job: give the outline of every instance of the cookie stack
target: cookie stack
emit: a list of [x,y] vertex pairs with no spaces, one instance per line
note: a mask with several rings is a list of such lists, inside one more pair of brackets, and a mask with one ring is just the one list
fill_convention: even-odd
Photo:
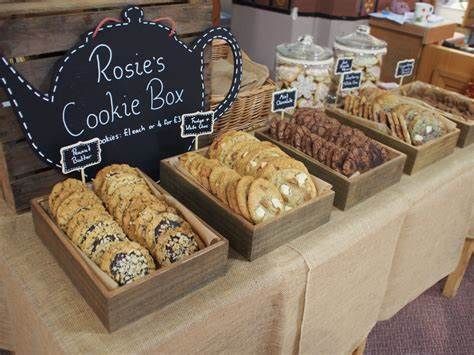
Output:
[[261,142],[253,136],[243,132],[229,131],[215,139],[209,150],[210,159],[200,154],[192,152],[180,156],[180,164],[205,188],[236,213],[253,223],[258,224],[300,205],[313,198],[317,195],[317,190],[307,170],[303,164],[289,157],[276,146],[268,142]]
[[99,171],[93,182],[94,190],[104,202],[107,209],[123,229],[129,238],[146,248],[151,252],[159,266],[168,265],[194,253],[198,250],[197,237],[189,224],[178,213],[175,209],[167,204],[163,196],[158,196],[152,192],[144,178],[136,169],[124,164],[114,164]]
[[383,163],[389,159],[388,151],[377,142],[369,138],[360,130],[341,124],[335,119],[328,117],[324,112],[313,109],[298,109],[291,120],[273,119],[270,124],[270,133],[273,138],[290,145],[305,153],[334,170],[348,177],[352,176],[357,173],[363,173]]
[[416,103],[411,99],[382,90],[374,88],[362,90],[358,96],[352,95],[345,96],[344,105],[344,110],[349,113],[384,125],[389,129],[391,135],[409,144],[417,146],[438,138],[446,134],[448,129],[440,115],[436,112]]
[[155,269],[155,265],[148,251],[138,244],[128,240],[122,229],[105,209],[100,199],[80,181],[75,179],[68,179],[55,185],[49,197],[49,203],[50,211],[60,228],[64,231],[71,241],[105,272],[111,276],[120,286],[147,275],[150,271]]
[[443,111],[448,112],[462,118],[467,121],[474,121],[474,103],[472,99],[458,94],[445,92],[438,88],[433,89],[429,87],[418,86],[418,88],[409,92],[406,96],[419,99]]

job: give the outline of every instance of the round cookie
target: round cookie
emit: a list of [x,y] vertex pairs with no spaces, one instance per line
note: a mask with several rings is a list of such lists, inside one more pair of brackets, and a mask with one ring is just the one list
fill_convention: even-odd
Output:
[[109,203],[112,196],[117,189],[123,186],[131,186],[137,184],[146,184],[141,176],[136,175],[127,173],[119,173],[107,177],[103,183],[101,189],[100,196],[103,201],[107,204]]
[[147,275],[156,268],[152,258],[147,250],[143,247],[136,243],[128,241],[121,242],[114,242],[105,252],[101,260],[100,268],[115,280],[120,285],[124,285],[141,278]]
[[155,248],[153,250],[153,255],[160,266],[164,266],[178,261],[187,256],[191,255],[200,249],[199,248],[196,240],[197,236],[190,230],[179,228],[169,230],[162,235],[157,241]]
[[203,186],[206,190],[210,191],[209,177],[211,173],[214,168],[221,165],[220,162],[215,159],[206,159],[201,166],[200,172],[199,175],[199,181]]
[[228,184],[232,183],[232,182],[240,179],[240,175],[233,170],[229,169],[228,171],[222,174],[217,182],[216,191],[216,195],[218,199],[227,205],[228,205],[227,194],[227,188]]
[[257,149],[260,147],[261,142],[257,141],[253,142],[242,142],[242,144],[237,143],[234,147],[235,147],[235,149],[227,160],[231,162],[229,166],[232,168],[237,170],[237,167],[241,162],[252,150]]
[[134,234],[135,226],[134,222],[138,219],[138,217],[147,207],[152,206],[148,209],[153,210],[157,213],[160,213],[168,211],[174,211],[174,209],[166,204],[166,202],[159,199],[154,195],[150,194],[139,196],[135,196],[131,201],[128,207],[123,216],[122,221],[122,227],[127,235],[130,236],[133,232]]
[[276,216],[284,211],[284,201],[279,191],[273,184],[266,180],[261,178],[257,178],[252,183],[249,188],[247,205],[250,215],[255,224],[260,223]]
[[[260,142],[255,145],[250,147],[246,152],[238,157],[234,165],[234,169],[241,175],[248,175],[247,170],[252,166],[256,166],[256,162],[251,163],[255,157],[259,155],[263,151],[269,148],[275,148],[271,142]],[[275,149],[271,151],[276,151]]]
[[107,206],[108,211],[120,222],[119,216],[121,212],[120,210],[116,215],[116,210],[119,205],[122,205],[122,210],[127,203],[133,196],[150,193],[152,192],[144,180],[136,184],[132,185],[124,185],[117,188],[111,196],[108,201]]
[[248,196],[250,187],[255,178],[251,176],[243,176],[238,182],[236,188],[236,194],[238,206],[241,214],[245,218],[249,221],[252,221],[247,202],[248,200]]
[[139,177],[139,172],[135,169],[126,164],[112,164],[100,170],[93,181],[93,188],[96,193],[101,197],[100,193],[102,188],[103,183],[107,178],[116,174],[123,173],[133,174]]
[[104,226],[117,224],[113,220],[110,215],[97,215],[96,217],[92,217],[76,228],[71,235],[71,241],[82,250],[82,246],[85,241],[89,235],[94,234],[104,228]]
[[100,209],[104,209],[101,202],[95,194],[89,190],[81,192],[76,192],[72,194],[63,201],[57,210],[56,217],[56,221],[61,229],[64,231],[70,219],[77,213],[83,209],[92,206],[96,206]]
[[222,166],[215,166],[217,167],[213,168],[211,173],[209,176],[209,180],[210,190],[212,194],[216,196],[217,194],[217,188],[219,184],[219,181],[223,175],[223,174],[227,173],[233,170],[229,168]]
[[314,198],[317,194],[316,188],[309,174],[296,169],[284,169],[277,171],[267,178],[272,184],[276,186],[284,200],[286,205],[292,208],[296,207]]
[[88,234],[84,241],[83,241],[81,245],[81,249],[94,263],[99,264],[106,249],[110,247],[110,243],[113,243],[127,240],[125,235],[117,223],[113,224],[104,225],[100,228],[98,228],[92,233]]
[[308,172],[306,166],[302,163],[294,159],[287,157],[278,157],[268,161],[266,165],[257,171],[256,176],[261,177],[269,176],[275,171],[286,169],[297,169],[301,171]]
[[130,232],[129,237],[142,245],[146,245],[145,236],[148,225],[156,215],[170,210],[169,206],[163,204],[159,202],[153,202],[145,206],[137,215],[136,219],[132,220],[129,226],[129,230]]
[[163,234],[169,230],[179,228],[183,228],[187,230],[191,230],[190,225],[182,218],[176,214],[170,213],[165,212],[154,216],[150,221],[146,229],[144,238],[146,245],[149,250],[153,250],[156,245],[157,241]]
[[242,215],[241,211],[240,211],[237,198],[237,190],[236,192],[238,182],[243,178],[239,178],[234,180],[227,185],[226,190],[226,195],[228,204],[231,210],[238,214],[238,215]]
[[87,190],[87,186],[79,180],[70,178],[63,181],[55,185],[52,190],[48,199],[50,210],[53,216],[56,216],[57,209],[62,202],[63,201],[74,192],[79,192]]
[[248,155],[246,159],[247,163],[243,170],[240,174],[255,176],[259,168],[264,167],[269,160],[280,157],[284,157],[287,155],[279,148],[274,146],[270,146],[267,148],[265,148],[258,151],[252,152]]
[[110,216],[104,209],[99,207],[96,204],[81,210],[72,217],[67,224],[65,230],[65,231],[69,238],[73,235],[75,230],[85,224],[87,221],[94,220],[97,218],[110,218]]

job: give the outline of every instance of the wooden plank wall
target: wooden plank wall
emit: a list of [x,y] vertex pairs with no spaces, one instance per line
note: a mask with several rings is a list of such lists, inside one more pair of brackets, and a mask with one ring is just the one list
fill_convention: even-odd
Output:
[[[105,17],[119,18],[123,7],[129,4],[136,4],[144,7],[146,18],[169,17],[173,18],[177,25],[177,32],[184,42],[190,42],[211,24],[212,0],[104,0],[60,1],[56,0],[38,1],[20,1],[0,0],[0,52],[12,62],[21,74],[25,76],[35,87],[44,92],[48,91],[55,63],[65,52],[77,42],[82,34],[92,29]],[[49,192],[52,185],[63,178],[61,174],[38,159],[29,146],[11,109],[0,104],[0,180],[4,196],[8,204],[18,212],[29,207],[30,199]],[[206,96],[209,103],[210,87],[210,47],[206,52]],[[6,100],[5,93],[0,88],[0,103]]]

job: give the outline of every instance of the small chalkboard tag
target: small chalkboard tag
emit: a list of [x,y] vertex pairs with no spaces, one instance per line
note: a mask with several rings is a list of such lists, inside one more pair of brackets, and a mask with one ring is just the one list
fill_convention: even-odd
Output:
[[84,181],[84,169],[91,166],[101,163],[101,150],[99,138],[94,138],[87,141],[81,141],[71,145],[62,147],[60,150],[62,171],[64,175],[74,171],[80,170]]
[[292,109],[296,107],[297,100],[297,88],[283,90],[274,92],[272,96],[272,112],[282,112],[287,109]]
[[403,60],[398,62],[396,68],[395,74],[395,78],[401,78],[409,76],[411,76],[413,72],[415,64],[415,59],[406,59],[408,60]]
[[[194,113],[184,114],[182,115],[181,124],[181,137],[185,138],[190,137],[197,137],[201,135],[212,134],[214,125],[214,119],[215,111],[210,111],[204,112],[200,111]],[[195,139],[195,146],[197,150],[197,139]]]
[[342,76],[341,85],[341,90],[344,91],[348,91],[358,89],[361,85],[362,76],[362,72],[360,71],[354,71],[346,73],[345,72]]
[[337,75],[349,72],[353,71],[352,70],[353,60],[352,58],[348,58],[342,57],[343,58],[338,58],[336,63],[335,70],[335,74]]

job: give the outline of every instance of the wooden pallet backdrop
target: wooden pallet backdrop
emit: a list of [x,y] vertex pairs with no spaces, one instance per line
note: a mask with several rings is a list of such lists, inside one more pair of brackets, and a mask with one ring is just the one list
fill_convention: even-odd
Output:
[[[211,25],[212,11],[212,0],[92,0],[70,1],[63,0],[21,1],[0,0],[0,50],[31,83],[44,93],[49,90],[55,62],[71,47],[77,42],[82,34],[94,28],[104,17],[113,17],[120,18],[120,13],[126,5],[134,4],[144,7],[146,18],[171,17],[176,21],[178,34],[184,42],[190,42]],[[0,179],[3,195],[8,205],[18,212],[29,208],[29,202],[32,198],[48,193],[52,185],[64,178],[59,172],[39,160],[30,148],[11,108],[0,105]],[[210,46],[206,50],[206,96],[209,103],[210,85],[209,74]],[[0,103],[7,101],[4,91],[0,88]]]

